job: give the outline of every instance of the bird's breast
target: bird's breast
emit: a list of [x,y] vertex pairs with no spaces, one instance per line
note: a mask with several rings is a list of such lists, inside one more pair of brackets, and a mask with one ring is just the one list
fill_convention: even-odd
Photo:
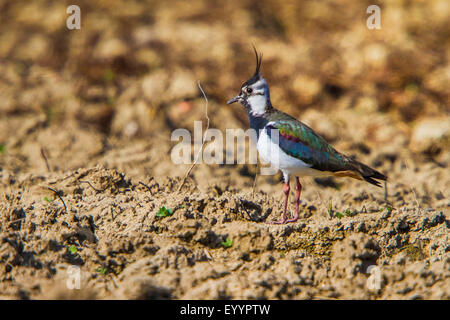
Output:
[[308,168],[312,166],[298,159],[289,155],[280,148],[279,144],[275,143],[267,133],[267,129],[263,129],[260,134],[258,140],[257,145],[257,149],[260,156],[263,161],[271,164],[278,168],[283,170],[283,169],[291,171],[294,169]]

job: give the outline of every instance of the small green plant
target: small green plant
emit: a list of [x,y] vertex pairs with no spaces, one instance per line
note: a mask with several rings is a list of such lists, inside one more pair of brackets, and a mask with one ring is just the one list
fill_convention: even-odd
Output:
[[112,97],[108,96],[106,100],[107,105],[111,107],[114,107],[116,103],[116,102],[114,98],[115,97]]
[[68,248],[69,252],[73,255],[77,254],[78,250],[77,250],[76,246],[73,245]]
[[6,149],[4,144],[0,144],[0,154],[3,154],[5,152],[5,148]]
[[233,244],[233,240],[229,238],[227,238],[226,241],[224,241],[221,243],[223,247],[228,248],[232,246]]
[[405,90],[411,92],[415,93],[416,92],[419,90],[419,86],[415,83],[409,83],[405,86]]
[[380,208],[379,212],[382,213],[385,209],[389,215],[390,215],[393,209],[390,205],[386,205],[385,207]]
[[334,212],[333,207],[332,201],[330,199],[328,210],[329,215],[332,219],[333,216],[335,216],[339,219],[341,219],[344,215],[340,212]]
[[356,215],[357,213],[357,211],[351,211],[350,209],[346,209],[344,212],[344,214],[348,217],[352,217]]
[[105,82],[110,82],[114,80],[115,76],[114,71],[108,68],[104,71],[103,78]]
[[96,269],[95,270],[96,272],[101,274],[104,275],[106,274],[107,270],[105,267],[101,266]]
[[56,110],[52,108],[47,108],[45,111],[46,118],[48,122],[52,122],[55,118],[58,115]]
[[170,208],[168,209],[164,206],[160,208],[159,209],[156,215],[158,217],[167,217],[172,215],[174,211]]
[[330,217],[333,217],[333,207],[332,202],[330,199],[328,210],[328,214],[329,212]]
[[387,205],[386,204],[386,209],[389,215],[390,213],[391,215],[391,213],[393,209],[391,206]]
[[281,250],[280,253],[280,258],[284,258],[285,256],[285,250]]
[[43,200],[49,203],[50,203],[54,200],[50,200],[46,195],[43,199],[45,199]]

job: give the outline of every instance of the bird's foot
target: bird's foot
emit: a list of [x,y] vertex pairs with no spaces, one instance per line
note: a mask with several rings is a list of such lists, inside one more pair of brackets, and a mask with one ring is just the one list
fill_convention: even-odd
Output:
[[297,221],[299,217],[295,217],[297,218],[293,218],[285,221],[285,223],[293,223]]
[[273,225],[276,224],[285,224],[287,220],[288,219],[280,219],[282,220],[274,221],[267,222],[267,224]]
[[285,217],[277,221],[272,221],[266,223],[268,224],[272,224],[270,225],[277,224],[283,224],[292,223],[296,222],[299,218],[299,216],[297,216],[291,219],[288,219]]

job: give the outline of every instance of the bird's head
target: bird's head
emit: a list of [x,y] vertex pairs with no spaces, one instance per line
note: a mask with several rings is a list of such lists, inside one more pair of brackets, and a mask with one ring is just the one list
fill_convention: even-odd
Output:
[[262,59],[262,54],[259,56],[255,48],[254,49],[256,57],[256,69],[254,75],[248,80],[242,84],[241,89],[239,95],[236,96],[228,101],[227,104],[231,104],[236,102],[240,102],[247,110],[251,114],[254,116],[259,116],[263,115],[265,111],[272,108],[272,105],[270,99],[269,87],[266,81],[259,72],[260,70]]

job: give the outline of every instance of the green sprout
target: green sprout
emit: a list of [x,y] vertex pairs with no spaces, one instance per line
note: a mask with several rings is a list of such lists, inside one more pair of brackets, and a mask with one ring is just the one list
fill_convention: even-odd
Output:
[[101,266],[96,269],[95,270],[96,272],[101,274],[104,275],[106,274],[107,270],[105,267]]
[[43,199],[45,199],[43,200],[49,203],[50,203],[54,200],[50,200],[46,195]]
[[174,211],[170,208],[168,209],[164,206],[160,208],[159,209],[156,215],[158,217],[167,217],[172,215]]
[[414,92],[414,93],[418,91],[419,90],[419,86],[415,83],[409,83],[405,86],[405,90],[410,92]]
[[328,212],[331,218],[333,215],[333,211],[332,202],[330,199],[328,210]]
[[5,148],[6,149],[4,144],[0,144],[0,154],[3,154],[5,152]]
[[106,100],[106,103],[109,105],[107,106],[114,107],[116,102],[114,98],[115,97],[108,96]]
[[233,244],[233,240],[229,238],[227,238],[226,241],[221,242],[222,246],[226,248],[228,248],[232,246]]
[[386,205],[385,207],[381,208],[380,208],[379,212],[381,213],[385,210],[386,210],[388,214],[392,214],[391,213],[393,209],[390,205]]
[[336,212],[335,214],[338,219],[340,219],[345,216],[341,213],[340,212]]
[[110,82],[114,80],[115,76],[114,71],[108,68],[104,71],[103,78],[105,82]]
[[68,248],[69,252],[73,255],[77,254],[77,250],[78,251],[76,247],[76,246],[73,245]]
[[388,214],[392,214],[391,213],[393,209],[391,206],[387,205],[386,208],[386,209],[388,213]]
[[356,215],[357,213],[357,211],[351,211],[350,209],[346,209],[344,212],[345,215],[349,217],[352,217]]

